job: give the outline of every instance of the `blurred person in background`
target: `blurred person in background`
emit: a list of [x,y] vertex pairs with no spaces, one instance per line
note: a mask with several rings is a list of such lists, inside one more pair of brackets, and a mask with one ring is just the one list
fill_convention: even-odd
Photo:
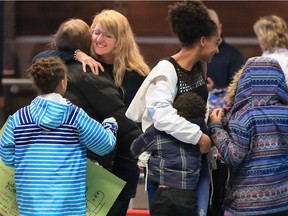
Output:
[[225,102],[224,98],[226,94],[228,85],[229,85],[234,75],[241,67],[244,63],[244,59],[241,53],[236,48],[225,42],[225,41],[222,35],[222,25],[216,12],[212,9],[208,9],[208,13],[211,18],[217,25],[219,33],[221,37],[219,44],[219,53],[215,54],[212,59],[210,63],[207,64],[207,83],[209,91],[209,101],[210,109],[212,110],[216,108],[220,108],[224,106]]
[[[209,104],[209,109],[213,110],[217,108],[223,108],[227,103],[225,99],[227,92],[227,88],[231,81],[234,75],[238,70],[244,63],[244,59],[241,53],[234,47],[225,42],[224,38],[222,36],[222,25],[216,12],[212,9],[208,9],[208,13],[212,20],[216,23],[221,39],[219,45],[219,53],[215,54],[212,59],[211,62],[207,64],[208,77],[207,78],[207,84],[209,91],[209,96],[208,100]],[[226,182],[228,175],[228,168],[219,156],[216,161],[217,165],[217,169],[211,170],[211,188],[210,203],[208,213],[209,216],[223,216],[224,212],[222,208],[223,201],[225,196],[225,188]],[[216,153],[218,151],[215,149]]]
[[262,56],[269,57],[276,59],[279,63],[285,75],[286,81],[288,80],[288,29],[286,21],[281,17],[274,15],[269,16],[264,16],[259,18],[255,23],[253,27],[255,33],[258,39],[260,47],[262,51]]

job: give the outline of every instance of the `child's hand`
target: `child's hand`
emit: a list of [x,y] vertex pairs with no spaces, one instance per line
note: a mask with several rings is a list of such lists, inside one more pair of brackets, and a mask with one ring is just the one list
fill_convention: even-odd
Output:
[[210,115],[210,122],[213,123],[217,122],[221,122],[222,118],[223,113],[222,115],[223,110],[220,108],[216,108],[218,109],[213,110],[211,114]]
[[115,119],[116,118],[111,117],[109,118],[104,119],[103,123],[102,124],[104,128],[104,129],[112,131],[113,134],[116,135],[118,129],[118,125]]
[[144,171],[145,167],[141,166],[138,165],[139,170],[143,172],[145,171],[145,169]]

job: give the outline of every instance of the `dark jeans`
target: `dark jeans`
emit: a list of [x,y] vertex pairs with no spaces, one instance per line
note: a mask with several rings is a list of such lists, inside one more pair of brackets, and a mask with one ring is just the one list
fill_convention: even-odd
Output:
[[150,210],[151,208],[153,196],[158,187],[159,184],[148,179],[147,180],[147,184],[148,200],[148,204]]
[[186,190],[174,188],[167,187],[163,188],[159,187],[155,192],[153,197],[152,202],[150,213],[150,216],[197,216],[198,207],[197,204],[197,193],[193,190]]
[[212,199],[212,203],[208,209],[208,211],[207,215],[210,216],[224,216],[224,211],[222,206],[225,198],[225,191],[226,183],[228,175],[228,170],[227,166],[223,163],[217,161],[217,169],[212,171],[212,181],[211,183],[213,187],[213,191],[211,195],[210,199]]

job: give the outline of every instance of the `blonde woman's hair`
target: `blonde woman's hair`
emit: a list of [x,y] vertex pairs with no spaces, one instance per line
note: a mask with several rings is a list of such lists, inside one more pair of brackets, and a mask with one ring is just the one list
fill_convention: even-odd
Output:
[[[101,23],[107,32],[111,33],[115,36],[117,41],[115,46],[114,53],[115,56],[113,66],[113,70],[115,82],[116,86],[121,86],[126,71],[137,71],[140,75],[145,76],[149,73],[150,70],[147,64],[145,63],[144,58],[141,54],[138,46],[135,40],[134,35],[131,28],[127,18],[120,13],[114,10],[105,9],[101,12],[95,15],[93,22],[90,28],[91,32],[93,31],[97,23]],[[97,55],[92,46],[91,51],[93,55],[97,57]]]
[[253,27],[255,33],[258,38],[263,44],[267,50],[271,52],[274,48],[288,48],[288,31],[287,24],[281,17],[274,15],[270,15],[272,16],[267,16],[261,17],[256,21]]

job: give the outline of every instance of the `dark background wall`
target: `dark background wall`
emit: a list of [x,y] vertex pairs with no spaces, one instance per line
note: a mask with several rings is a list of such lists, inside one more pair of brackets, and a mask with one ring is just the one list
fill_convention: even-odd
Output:
[[[15,1],[16,31],[16,35],[36,35],[49,34],[57,28],[60,22],[68,18],[73,17],[81,18],[90,23],[93,15],[105,8],[114,9],[118,10],[126,16],[130,22],[136,34],[149,36],[156,35],[161,35],[165,36],[171,34],[164,19],[167,15],[167,6],[177,1],[29,1]],[[284,19],[288,19],[287,9],[288,1],[203,1],[205,5],[217,11],[224,25],[226,34],[230,36],[253,36],[253,31],[251,27],[254,21],[260,16],[271,14],[276,14],[281,15]]]
[[[165,19],[167,15],[167,11],[168,5],[172,4],[176,1],[116,1],[1,1],[1,24],[3,33],[1,37],[1,30],[0,33],[0,40],[3,47],[0,57],[3,62],[0,66],[3,66],[3,72],[4,78],[25,78],[25,71],[30,64],[33,57],[37,53],[46,49],[51,35],[56,32],[59,25],[68,18],[81,18],[90,25],[94,14],[106,8],[114,9],[124,14],[128,19],[132,27],[141,50],[148,64],[152,67],[162,58],[172,54],[178,50],[178,46],[177,41],[170,32],[169,26]],[[246,59],[253,56],[262,54],[253,31],[253,23],[261,16],[276,14],[288,21],[288,1],[203,1],[206,6],[217,11],[223,26],[223,34],[227,42],[238,48],[242,53]],[[10,114],[24,104],[29,102],[34,95],[29,89],[26,84],[13,85],[4,83],[5,111]]]
[[[4,11],[4,3],[2,2],[0,2],[0,50],[2,51],[3,49],[4,33],[3,24],[4,26],[4,21],[3,17]],[[0,71],[4,70],[3,69],[3,52],[1,52],[0,53]],[[0,85],[0,96],[2,96],[2,89]],[[2,73],[0,73],[0,81],[2,78]]]
[[[15,2],[5,2],[6,5],[10,5],[8,18],[15,20],[5,21],[11,23],[6,27],[6,31],[14,27],[13,35],[9,35],[8,38],[15,38],[16,47],[20,43],[29,43],[34,46],[31,55],[35,54],[40,50],[46,49],[45,45],[48,43],[48,37],[56,31],[60,23],[71,17],[80,18],[90,24],[94,14],[106,8],[114,9],[119,11],[125,15],[128,19],[138,40],[139,45],[149,65],[152,66],[161,58],[172,53],[178,49],[177,42],[171,38],[171,34],[168,24],[165,20],[167,13],[168,4],[172,4],[176,1],[17,1]],[[217,11],[223,26],[223,34],[229,42],[238,47],[246,58],[260,54],[260,50],[257,43],[253,30],[253,23],[261,16],[275,14],[282,16],[284,19],[288,19],[287,9],[288,5],[288,1],[204,1],[206,6]],[[21,53],[16,53],[21,57]]]

